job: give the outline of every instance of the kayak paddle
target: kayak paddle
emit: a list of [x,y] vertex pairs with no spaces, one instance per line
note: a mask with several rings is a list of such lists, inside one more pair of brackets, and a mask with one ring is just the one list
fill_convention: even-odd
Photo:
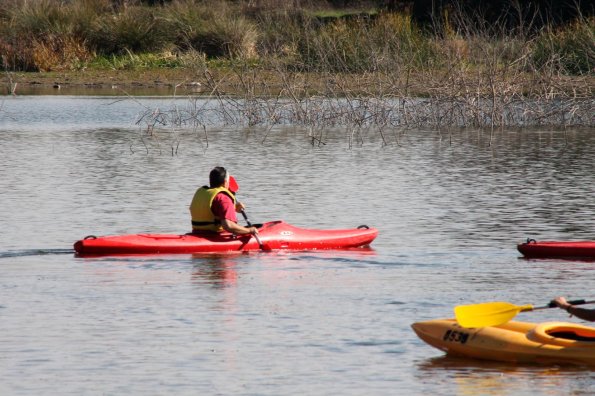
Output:
[[234,177],[230,175],[229,186],[229,188],[228,188],[231,192],[235,194],[238,190],[239,192],[239,186],[237,183],[237,182]]
[[[267,246],[264,245],[257,234],[253,234],[261,250],[266,251],[270,251],[271,249]],[[252,225],[246,214],[244,210],[242,208],[241,212],[244,218],[248,225],[248,227],[252,227]]]
[[[472,328],[492,326],[496,326],[506,323],[514,318],[518,313],[523,312],[551,308],[558,307],[552,302],[545,306],[535,307],[528,305],[519,306],[506,302],[488,302],[479,304],[455,306],[454,311],[457,323],[463,327]],[[567,302],[572,305],[577,305],[595,303],[595,301],[576,300]]]
[[[239,190],[239,186],[236,181],[234,177],[230,175],[229,188],[230,191],[234,194],[236,194]],[[262,242],[257,234],[253,234],[261,250],[266,251],[270,251],[271,249],[265,246]],[[253,227],[247,216],[243,208],[241,212],[243,216],[249,227]]]

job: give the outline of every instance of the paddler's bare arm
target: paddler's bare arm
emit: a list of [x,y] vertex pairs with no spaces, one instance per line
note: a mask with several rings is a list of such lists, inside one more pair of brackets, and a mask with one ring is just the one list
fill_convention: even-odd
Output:
[[223,219],[221,222],[222,227],[227,231],[236,234],[258,234],[258,229],[255,227],[245,227],[227,219]]
[[572,315],[584,320],[591,321],[595,321],[595,309],[590,309],[580,308],[570,304],[564,297],[558,297],[551,301],[556,304],[560,308],[565,310]]

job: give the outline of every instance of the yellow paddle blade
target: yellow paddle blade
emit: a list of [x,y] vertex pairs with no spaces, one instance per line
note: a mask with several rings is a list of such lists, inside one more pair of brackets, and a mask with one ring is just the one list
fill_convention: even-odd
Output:
[[477,304],[458,306],[454,308],[455,316],[457,321],[462,327],[473,328],[501,325],[511,320],[520,312],[525,311],[529,311],[533,309],[532,305],[517,306],[507,302],[490,302]]

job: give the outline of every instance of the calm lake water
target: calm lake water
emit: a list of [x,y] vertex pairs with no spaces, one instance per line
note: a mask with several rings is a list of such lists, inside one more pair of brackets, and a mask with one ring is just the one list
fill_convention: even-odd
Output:
[[[450,358],[420,341],[409,327],[415,321],[452,316],[454,305],[491,301],[543,305],[556,295],[594,299],[595,266],[593,262],[521,259],[515,245],[527,239],[595,240],[595,130],[535,129],[488,132],[472,131],[385,131],[388,146],[375,131],[362,131],[361,144],[350,144],[349,129],[325,130],[325,145],[312,145],[306,130],[295,127],[249,129],[240,127],[207,128],[208,148],[203,130],[168,130],[148,138],[134,121],[148,108],[172,106],[169,98],[118,99],[113,98],[35,96],[0,99],[0,395],[82,394],[203,395],[472,395],[595,394],[595,372],[589,369],[502,364]],[[298,226],[318,228],[351,228],[365,223],[381,231],[369,252],[283,252],[219,255],[182,255],[83,259],[74,256],[71,245],[83,236],[146,232],[186,233],[189,229],[188,205],[196,188],[206,182],[210,168],[225,165],[240,183],[240,196],[253,223],[281,219]],[[516,319],[530,321],[571,320],[559,309],[521,313]]]

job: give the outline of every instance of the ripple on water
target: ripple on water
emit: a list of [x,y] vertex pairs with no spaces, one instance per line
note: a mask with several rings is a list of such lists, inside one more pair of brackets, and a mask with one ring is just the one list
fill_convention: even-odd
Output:
[[[591,155],[595,145],[594,131],[498,131],[491,141],[480,131],[453,131],[448,145],[435,131],[408,131],[397,145],[384,146],[371,129],[361,146],[348,147],[349,130],[329,130],[329,144],[313,148],[300,128],[238,129],[208,127],[208,150],[197,136],[180,134],[177,155],[169,152],[170,141],[151,141],[149,150],[142,149],[142,136],[131,121],[139,110],[137,103],[103,105],[103,99],[20,98],[10,110],[15,120],[7,123],[0,113],[0,191],[0,267],[0,350],[1,394],[92,394],[169,394],[306,395],[469,394],[595,394],[593,371],[562,367],[534,367],[452,359],[418,339],[409,326],[416,321],[451,316],[455,305],[489,301],[507,301],[517,304],[544,304],[557,294],[586,299],[592,294],[593,266],[588,262],[519,259],[516,244],[527,239],[593,239],[595,180]],[[196,187],[207,182],[206,173],[215,165],[225,165],[242,185],[239,196],[255,221],[282,219],[301,227],[342,228],[368,224],[381,230],[370,251],[294,252],[212,255],[80,258],[71,253],[72,243],[88,234],[102,235],[146,232],[187,233],[188,203]],[[560,309],[519,314],[526,321],[570,320]],[[569,139],[562,151],[560,138]]]

